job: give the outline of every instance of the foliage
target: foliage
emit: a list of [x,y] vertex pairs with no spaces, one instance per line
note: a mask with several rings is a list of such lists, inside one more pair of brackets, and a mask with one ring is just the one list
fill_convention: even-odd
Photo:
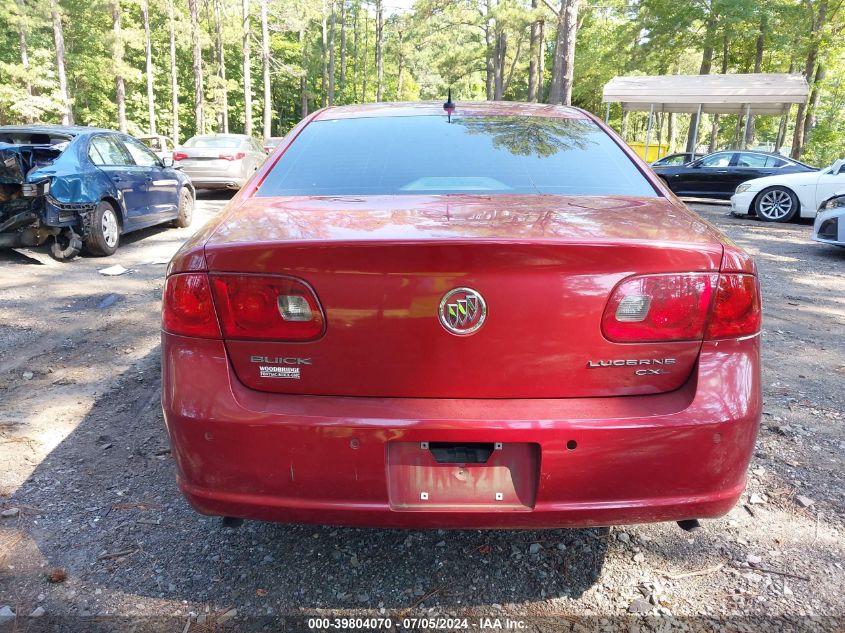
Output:
[[[827,2],[828,19],[819,33],[819,103],[812,113],[804,156],[807,161],[824,164],[845,153],[845,9],[835,0],[604,0],[581,4],[574,71],[573,103],[604,116],[601,89],[612,77],[625,74],[699,73],[709,64],[708,72],[754,72],[762,32],[761,72],[802,72],[812,39],[813,20],[821,4]],[[484,99],[489,95],[489,70],[494,60],[501,63],[505,100],[527,100],[531,24],[543,20],[544,86],[549,86],[557,20],[551,9],[560,7],[560,0],[415,0],[406,11],[385,4],[383,92],[386,100],[442,100],[450,86],[457,100]],[[284,134],[303,116],[302,81],[308,112],[322,105],[329,89],[323,82],[323,23],[334,46],[335,105],[376,99],[376,0],[269,0],[271,96],[273,134]],[[69,97],[76,123],[117,127],[115,75],[124,76],[129,132],[139,134],[148,130],[142,0],[120,0],[124,61],[119,68],[114,62],[115,39],[112,27],[111,0],[56,0],[63,19]],[[0,124],[61,120],[63,103],[59,88],[51,10],[54,0],[0,0]],[[230,131],[244,130],[242,0],[199,0],[206,122],[213,129],[219,128],[225,94]],[[170,133],[171,109],[169,0],[149,0],[156,119],[159,132]],[[174,0],[181,140],[195,132],[190,19],[186,0]],[[260,123],[263,107],[260,0],[250,0],[250,29],[253,120]],[[752,126],[755,144],[772,148],[779,137],[779,117],[756,117]],[[720,116],[715,126],[717,148],[739,143],[737,116]],[[645,115],[630,114],[625,123],[630,139],[645,140]],[[215,8],[219,5],[226,80],[217,62]],[[682,146],[688,117],[677,116],[673,138],[676,147]],[[706,115],[700,129],[703,144],[707,142],[713,119]],[[621,110],[613,107],[610,120],[616,129],[623,127]],[[345,50],[341,50],[341,24],[345,24]],[[794,111],[784,145],[789,148]],[[659,132],[664,143],[668,134],[664,121]],[[26,43],[27,61],[23,57],[22,38]],[[330,33],[334,8],[334,38]]]

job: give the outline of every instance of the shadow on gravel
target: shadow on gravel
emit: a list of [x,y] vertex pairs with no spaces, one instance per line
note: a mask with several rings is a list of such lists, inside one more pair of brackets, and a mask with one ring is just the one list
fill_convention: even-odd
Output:
[[[10,249],[0,249],[0,265],[7,264],[44,265],[41,261],[29,256],[25,253]],[[45,254],[48,251],[44,250]]]
[[[578,530],[518,531],[411,531],[275,525],[249,522],[235,530],[222,527],[219,519],[200,516],[188,507],[177,490],[160,407],[159,352],[157,348],[109,385],[77,428],[49,454],[7,502],[23,509],[19,525],[33,539],[38,558],[0,579],[0,594],[21,595],[24,614],[35,608],[34,596],[46,592],[46,608],[51,615],[146,614],[198,611],[208,603],[213,610],[236,606],[243,615],[262,616],[307,612],[319,608],[342,609],[381,608],[398,611],[435,606],[456,610],[479,606],[489,613],[492,604],[525,604],[553,597],[578,598],[598,580],[607,551],[609,531],[605,528]],[[68,570],[69,581],[58,585],[47,585],[44,572],[56,566]]]
[[218,189],[199,189],[195,197],[199,200],[207,200],[211,201],[216,200],[221,200],[227,202],[232,199],[237,192],[236,190]]

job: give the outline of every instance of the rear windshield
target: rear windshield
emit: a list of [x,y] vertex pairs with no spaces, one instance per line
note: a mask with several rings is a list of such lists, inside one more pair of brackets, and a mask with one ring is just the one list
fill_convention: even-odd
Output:
[[213,137],[194,137],[189,139],[185,142],[184,147],[195,148],[239,148],[244,139],[237,137],[215,136]]
[[268,175],[256,194],[260,197],[299,195],[494,194],[620,195],[656,197],[657,193],[633,163],[607,134],[590,120],[516,116],[452,117],[451,123],[445,116],[357,118],[317,121],[307,125]]

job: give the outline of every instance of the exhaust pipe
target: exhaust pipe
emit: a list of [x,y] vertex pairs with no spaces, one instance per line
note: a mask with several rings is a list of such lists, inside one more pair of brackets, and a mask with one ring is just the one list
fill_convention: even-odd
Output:
[[688,520],[683,520],[677,521],[678,526],[683,530],[689,532],[695,532],[703,529],[698,519],[690,519]]
[[236,529],[242,526],[244,522],[244,519],[233,517],[229,517],[227,516],[222,518],[222,526],[225,528]]

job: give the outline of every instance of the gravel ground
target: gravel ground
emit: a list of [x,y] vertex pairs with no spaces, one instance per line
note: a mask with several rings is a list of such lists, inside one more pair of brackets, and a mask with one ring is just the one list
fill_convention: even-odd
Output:
[[[442,630],[480,629],[566,630],[603,627],[607,630],[726,629],[730,630],[845,630],[845,483],[843,477],[845,388],[845,252],[809,242],[809,224],[771,225],[727,216],[723,206],[694,205],[695,209],[755,255],[762,279],[765,305],[764,352],[765,413],[746,495],[732,512],[692,535],[669,523],[606,529],[533,531],[397,531],[247,523],[235,530],[193,512],[177,492],[160,407],[158,328],[159,301],[165,262],[192,230],[155,229],[142,232],[108,260],[86,258],[60,265],[38,251],[0,252],[0,566],[0,631],[128,631],[309,630],[307,617],[423,618],[457,616],[458,622],[408,622]],[[197,226],[226,203],[219,194],[198,201]],[[107,278],[97,271],[117,263],[130,272]]]

